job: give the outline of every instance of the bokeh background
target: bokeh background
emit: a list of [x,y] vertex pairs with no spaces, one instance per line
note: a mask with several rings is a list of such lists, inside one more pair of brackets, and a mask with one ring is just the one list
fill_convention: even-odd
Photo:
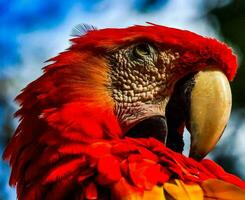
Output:
[[[70,46],[68,41],[72,28],[80,23],[91,24],[98,28],[113,27],[125,27],[136,24],[145,24],[147,21],[159,24],[183,29],[187,29],[206,36],[215,37],[229,44],[238,55],[240,64],[237,76],[232,84],[233,96],[233,109],[232,116],[224,135],[215,149],[209,156],[220,164],[228,171],[238,175],[244,179],[245,175],[245,95],[245,62],[243,58],[245,54],[245,1],[240,0],[90,0],[0,0],[0,154],[2,154],[4,147],[8,141],[18,123],[17,119],[13,119],[13,114],[18,107],[13,100],[23,87],[41,74],[41,69],[44,65],[44,61]],[[15,190],[8,186],[9,169],[7,164],[0,159],[0,200],[11,200],[15,199]]]

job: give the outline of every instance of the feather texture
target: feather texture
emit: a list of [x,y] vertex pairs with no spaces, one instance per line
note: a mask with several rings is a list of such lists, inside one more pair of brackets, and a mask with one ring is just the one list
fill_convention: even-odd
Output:
[[78,37],[84,35],[90,31],[98,30],[97,29],[95,26],[87,24],[79,24],[75,26],[72,30],[71,36]]

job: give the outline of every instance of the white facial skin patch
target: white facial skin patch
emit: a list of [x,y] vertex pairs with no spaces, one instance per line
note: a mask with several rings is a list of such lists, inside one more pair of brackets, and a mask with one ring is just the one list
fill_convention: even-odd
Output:
[[175,60],[179,59],[179,54],[170,50],[159,51],[155,48],[147,43],[139,43],[117,50],[109,56],[111,71],[110,75],[112,91],[112,96],[116,103],[116,111],[117,115],[121,121],[121,123],[126,122],[131,124],[132,121],[136,121],[142,118],[153,115],[164,115],[166,105],[169,99],[168,88],[167,84],[172,77],[171,75],[171,71],[174,67]]

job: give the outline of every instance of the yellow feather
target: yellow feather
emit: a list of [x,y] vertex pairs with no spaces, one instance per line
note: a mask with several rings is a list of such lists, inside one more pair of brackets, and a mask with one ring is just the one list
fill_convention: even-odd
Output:
[[211,179],[204,181],[201,186],[203,188],[204,192],[204,199],[207,200],[215,200],[213,199],[222,200],[245,200],[245,190],[242,189],[234,185],[220,180],[214,179]]
[[177,200],[203,200],[203,192],[201,188],[198,184],[186,184],[180,180],[176,179],[175,178],[174,183],[165,183],[164,186],[165,191],[167,192],[172,199]]
[[144,193],[143,200],[166,200],[165,198],[164,191],[162,186],[154,186],[152,190],[150,191],[144,191]]
[[180,180],[176,179],[170,182],[166,183],[162,186],[154,186],[152,190],[148,191],[141,191],[127,183],[123,178],[122,180],[115,184],[112,188],[112,195],[113,199],[122,200],[245,200],[245,190],[242,189],[232,184],[219,180],[215,179],[211,179],[204,181],[201,185],[195,184],[187,184]]

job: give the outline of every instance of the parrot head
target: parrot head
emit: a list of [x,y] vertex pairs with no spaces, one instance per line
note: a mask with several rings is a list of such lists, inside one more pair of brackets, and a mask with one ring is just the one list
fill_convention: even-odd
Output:
[[[94,183],[107,186],[119,180],[121,176],[130,177],[129,183],[133,182],[140,188],[148,188],[148,183],[142,186],[145,179],[135,177],[139,170],[131,166],[141,165],[140,169],[151,168],[151,172],[161,174],[147,177],[156,184],[163,183],[173,175],[189,180],[207,179],[207,177],[216,177],[217,173],[212,175],[199,166],[199,161],[212,150],[220,138],[229,118],[231,107],[231,95],[229,80],[233,79],[237,69],[236,57],[226,45],[214,39],[206,38],[188,31],[170,28],[150,23],[146,26],[134,26],[126,28],[111,28],[96,30],[89,30],[83,35],[71,39],[72,45],[68,50],[49,60],[50,64],[44,68],[43,75],[27,86],[17,98],[21,106],[15,115],[20,117],[20,123],[4,154],[4,159],[9,160],[12,170],[10,181],[10,185],[17,185],[18,199],[42,199],[45,193],[45,199],[53,198],[62,199],[64,192],[70,190],[69,195],[82,188],[87,199],[97,199]],[[187,161],[194,162],[204,174],[194,171],[182,170],[179,163],[168,169],[162,169],[166,166],[170,166],[178,161],[169,162],[173,159],[188,159],[181,155],[184,146],[183,133],[185,126],[191,135],[190,157],[195,158]],[[139,154],[144,157],[142,165],[142,159],[136,158]],[[167,151],[168,159],[163,156]]]
[[150,26],[135,26],[123,29],[113,29],[91,30],[84,36],[72,39],[73,45],[68,51],[50,60],[56,62],[46,68],[46,76],[52,73],[57,74],[53,81],[58,81],[57,85],[63,92],[59,91],[58,95],[65,93],[64,97],[71,101],[77,99],[90,104],[94,104],[94,109],[100,110],[96,106],[102,107],[115,115],[120,127],[120,134],[114,134],[120,137],[146,138],[153,137],[165,144],[170,148],[181,153],[183,149],[183,131],[186,126],[191,135],[191,143],[190,156],[196,159],[201,159],[214,147],[221,135],[229,118],[231,107],[231,93],[228,80],[233,79],[237,67],[236,58],[227,46],[213,39],[205,38],[191,32],[150,24]]

